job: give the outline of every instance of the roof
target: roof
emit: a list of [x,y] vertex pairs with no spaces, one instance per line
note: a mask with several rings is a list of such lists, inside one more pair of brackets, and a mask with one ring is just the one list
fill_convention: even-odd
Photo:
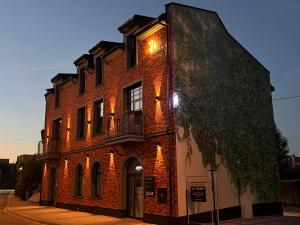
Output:
[[74,61],[74,64],[77,66],[85,62],[91,62],[93,60],[93,56],[89,54],[83,54],[83,55],[79,57],[79,58]]
[[112,48],[116,46],[120,46],[120,47],[122,46],[123,48],[123,43],[116,42],[104,41],[102,40],[94,46],[89,50],[89,54],[90,52],[91,54],[97,50],[98,49],[103,49],[107,50]]
[[118,30],[122,33],[124,33],[126,32],[133,27],[133,26],[138,25],[139,27],[140,28],[144,26],[155,19],[155,18],[154,18],[136,14],[128,20],[119,27],[118,26]]
[[[62,79],[62,81],[64,81],[71,77],[75,76],[77,74],[69,73],[58,73],[58,74],[54,76],[51,80],[52,83],[56,83],[58,80]],[[49,90],[51,89],[47,89],[47,91]]]

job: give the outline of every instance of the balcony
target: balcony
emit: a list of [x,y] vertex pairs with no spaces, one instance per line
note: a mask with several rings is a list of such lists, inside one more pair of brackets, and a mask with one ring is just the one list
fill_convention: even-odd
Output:
[[118,116],[114,116],[108,119],[107,136],[104,141],[105,144],[113,145],[114,144],[127,145],[141,143],[145,141],[144,132],[144,120],[143,116],[142,111],[128,111],[123,113]]
[[[49,141],[45,141],[45,144],[41,141],[38,142],[38,146],[37,159],[40,160],[55,160],[60,158],[60,151],[61,141],[56,139],[50,139]],[[44,146],[47,146],[48,151],[45,151]]]

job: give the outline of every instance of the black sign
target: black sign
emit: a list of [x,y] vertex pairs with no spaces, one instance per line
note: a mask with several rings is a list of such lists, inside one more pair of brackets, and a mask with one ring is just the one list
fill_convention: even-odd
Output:
[[166,204],[167,202],[167,189],[165,188],[158,188],[157,193],[157,199],[159,203],[163,203]]
[[197,202],[206,202],[206,187],[204,186],[191,186],[191,197],[192,201]]
[[154,186],[154,177],[150,176],[148,176],[144,178],[144,185],[145,195],[148,196],[153,196],[154,194],[155,187]]

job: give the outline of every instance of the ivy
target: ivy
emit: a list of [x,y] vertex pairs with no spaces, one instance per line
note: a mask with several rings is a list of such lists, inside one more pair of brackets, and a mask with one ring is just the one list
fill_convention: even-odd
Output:
[[217,169],[216,156],[220,156],[222,164],[228,169],[233,183],[241,195],[249,186],[251,191],[256,194],[258,201],[277,201],[279,197],[279,179],[274,130],[274,126],[270,88],[269,73],[256,61],[234,40],[227,34],[214,14],[202,11],[183,8],[176,10],[174,20],[174,34],[176,57],[174,66],[175,78],[175,88],[180,100],[176,115],[179,126],[183,127],[184,133],[178,138],[188,142],[187,159],[192,157],[191,136],[194,138],[203,157],[203,165]]

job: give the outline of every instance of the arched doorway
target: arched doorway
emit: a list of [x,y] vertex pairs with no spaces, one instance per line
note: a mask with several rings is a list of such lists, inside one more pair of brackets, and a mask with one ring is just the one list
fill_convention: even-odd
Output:
[[143,172],[143,168],[140,162],[137,158],[130,158],[127,162],[127,212],[129,217],[138,218],[143,218],[144,204],[144,191]]
[[49,204],[51,205],[55,205],[56,188],[56,183],[57,177],[56,168],[53,167],[50,171],[49,178],[49,182],[48,189],[49,193],[48,197],[49,195],[48,201],[49,199]]

